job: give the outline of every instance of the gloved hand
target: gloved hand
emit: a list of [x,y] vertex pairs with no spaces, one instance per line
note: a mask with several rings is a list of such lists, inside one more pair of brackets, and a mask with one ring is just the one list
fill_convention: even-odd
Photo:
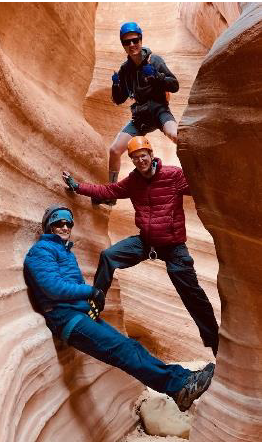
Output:
[[115,71],[112,77],[113,86],[114,85],[119,85],[120,82],[118,73],[116,72]]
[[70,190],[74,191],[78,189],[79,185],[80,184],[76,183],[72,176],[69,173],[69,172],[64,171],[62,176],[63,178],[63,179],[70,189]]
[[152,85],[161,84],[162,82],[165,78],[165,74],[163,73],[158,72],[155,67],[150,64],[149,64],[142,66],[142,71],[145,77],[145,81],[151,84]]
[[155,67],[150,64],[147,64],[142,67],[142,73],[143,73],[145,77],[155,77],[157,72]]
[[103,291],[102,290],[95,287],[93,287],[91,295],[89,299],[94,302],[99,311],[99,313],[103,311],[104,310],[105,302],[105,295]]
[[90,303],[91,308],[90,309],[87,313],[90,318],[94,320],[96,320],[99,315],[99,310],[95,304],[94,301],[90,300],[89,305]]

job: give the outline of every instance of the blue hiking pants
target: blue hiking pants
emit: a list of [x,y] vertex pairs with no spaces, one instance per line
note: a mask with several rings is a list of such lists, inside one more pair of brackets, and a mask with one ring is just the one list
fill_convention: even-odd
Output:
[[76,324],[72,331],[68,340],[68,344],[85,353],[90,355],[99,360],[121,369],[156,391],[167,394],[171,396],[183,387],[192,372],[177,364],[172,364],[168,365],[153,356],[138,342],[125,336],[101,319],[94,321],[88,315],[84,315],[83,319]]
[[[195,322],[199,330],[204,346],[212,348],[214,355],[216,355],[218,347],[218,327],[212,306],[207,297],[204,291],[199,285],[194,267],[194,263],[193,259],[189,254],[186,246],[183,242],[183,244],[160,247],[154,247],[158,257],[166,263],[167,272],[184,305]],[[127,238],[117,243],[105,250],[101,252],[98,266],[94,280],[94,286],[101,289],[106,293],[111,285],[115,269],[122,269],[131,267],[148,258],[150,248],[143,241],[139,234]]]

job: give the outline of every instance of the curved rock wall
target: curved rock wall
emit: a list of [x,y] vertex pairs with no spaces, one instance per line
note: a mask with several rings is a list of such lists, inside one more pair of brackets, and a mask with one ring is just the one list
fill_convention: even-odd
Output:
[[214,381],[197,410],[195,422],[190,439],[195,442],[209,441],[216,442],[224,441],[233,442],[260,441],[262,437],[262,383],[261,370],[262,348],[261,326],[262,316],[262,300],[260,271],[262,263],[261,240],[261,202],[260,198],[262,187],[261,175],[262,163],[261,149],[262,135],[262,113],[261,109],[262,95],[261,81],[262,65],[262,3],[244,3],[241,16],[215,43],[202,65],[190,94],[189,104],[180,123],[178,152],[180,159],[191,186],[198,213],[205,226],[213,236],[219,261],[219,273],[218,277],[219,291],[222,302],[222,321],[220,331],[220,345]]
[[181,19],[189,31],[193,34],[195,38],[207,48],[210,49],[217,37],[231,25],[239,16],[239,6],[238,2],[186,2],[181,4]]
[[[65,192],[61,177],[63,168],[73,171],[76,178],[85,178],[97,182],[105,179],[107,166],[106,153],[101,137],[92,126],[85,121],[82,109],[83,99],[92,79],[95,59],[94,30],[97,4],[90,3],[0,3],[0,12],[0,230],[1,242],[0,265],[1,269],[0,314],[1,335],[0,352],[0,442],[25,441],[51,441],[74,440],[95,442],[116,441],[131,428],[136,420],[130,412],[135,399],[142,389],[142,385],[119,371],[54,342],[41,316],[34,312],[28,298],[22,272],[23,256],[41,232],[40,221],[46,206],[58,202],[67,204],[74,210],[75,222],[73,238],[76,242],[75,251],[87,280],[91,282],[96,268],[100,250],[109,244],[108,231],[108,210],[93,211],[89,200]],[[105,317],[124,330],[123,315],[118,289],[116,285],[109,295]]]

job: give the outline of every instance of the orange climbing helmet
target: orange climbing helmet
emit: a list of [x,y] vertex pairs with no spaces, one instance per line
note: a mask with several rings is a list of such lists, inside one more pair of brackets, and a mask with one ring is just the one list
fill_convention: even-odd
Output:
[[151,145],[149,141],[143,136],[134,136],[128,143],[128,155],[131,156],[133,152],[142,149],[146,149],[152,152],[153,152],[152,146]]

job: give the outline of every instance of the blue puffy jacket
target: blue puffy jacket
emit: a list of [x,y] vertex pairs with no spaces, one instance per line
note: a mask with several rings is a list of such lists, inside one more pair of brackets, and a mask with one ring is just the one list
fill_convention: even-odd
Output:
[[[86,284],[74,254],[70,251],[74,243],[70,242],[66,247],[60,236],[53,234],[43,234],[40,238],[27,253],[24,264],[24,273],[26,282],[32,291],[33,298],[39,311],[44,315],[50,328],[55,334],[61,334],[57,331],[68,322],[77,311],[82,312],[86,314],[90,307],[88,300],[92,293],[92,286]],[[50,327],[49,319],[52,323]]]

